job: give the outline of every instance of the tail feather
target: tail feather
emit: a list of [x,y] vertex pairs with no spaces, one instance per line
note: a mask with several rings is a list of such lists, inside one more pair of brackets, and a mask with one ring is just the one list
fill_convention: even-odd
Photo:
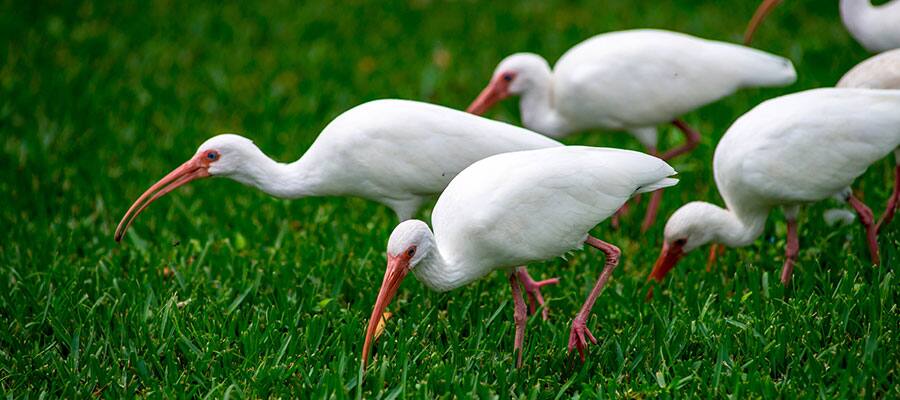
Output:
[[742,72],[742,87],[780,87],[792,84],[797,80],[797,73],[792,63],[789,59],[748,47],[724,43],[717,43],[727,48],[727,53],[732,54],[728,58],[733,68]]
[[656,190],[676,185],[680,181],[675,178],[665,178],[656,182],[640,187],[635,193],[644,193],[656,191]]

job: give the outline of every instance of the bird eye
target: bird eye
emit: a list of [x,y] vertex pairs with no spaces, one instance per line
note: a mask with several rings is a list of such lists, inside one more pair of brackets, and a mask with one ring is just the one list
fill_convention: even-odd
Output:
[[502,79],[507,82],[510,82],[513,78],[512,74],[507,73],[502,75]]
[[415,255],[416,251],[416,246],[411,246],[406,252],[407,256],[412,257]]
[[216,161],[219,157],[219,153],[215,151],[211,151],[207,153],[207,158],[211,161]]
[[686,238],[682,238],[675,241],[674,243],[679,246],[683,246],[686,244],[687,240]]

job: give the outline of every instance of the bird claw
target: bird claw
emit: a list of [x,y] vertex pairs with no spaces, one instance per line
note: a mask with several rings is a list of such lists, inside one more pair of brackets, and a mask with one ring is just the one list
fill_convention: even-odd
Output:
[[568,352],[571,353],[573,349],[577,348],[582,362],[585,362],[585,351],[588,345],[587,340],[588,339],[594,344],[598,343],[597,339],[593,336],[587,327],[585,321],[574,319],[571,326],[570,338],[568,344]]
[[548,320],[549,316],[549,309],[545,305],[545,301],[541,293],[540,288],[544,286],[559,283],[559,279],[555,278],[539,281],[533,280],[527,272],[523,269],[519,271],[519,279],[523,286],[528,297],[529,309],[530,314],[535,314],[538,307],[542,307],[542,316],[544,320]]

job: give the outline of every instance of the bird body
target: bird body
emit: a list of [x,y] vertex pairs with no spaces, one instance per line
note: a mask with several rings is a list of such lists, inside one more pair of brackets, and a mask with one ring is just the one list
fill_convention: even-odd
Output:
[[[561,118],[552,119],[566,122],[562,127],[540,126],[542,111],[535,109],[523,94],[521,109],[526,127],[553,136],[561,136],[573,131],[595,128],[626,130],[648,128],[668,123],[689,112],[727,96],[742,88],[762,86],[783,86],[794,82],[796,74],[791,63],[787,59],[743,46],[703,39],[676,32],[646,29],[614,32],[598,35],[571,48],[557,62],[552,75],[552,101],[555,107],[545,112],[558,112]],[[645,144],[655,146],[655,142]]]
[[885,157],[900,145],[900,92],[839,89],[816,89],[774,99],[761,104],[737,120],[721,139],[714,156],[715,180],[724,199],[734,210],[763,206],[767,207],[820,201],[836,194],[847,188],[872,164]]
[[607,256],[606,265],[593,291],[573,321],[568,350],[577,347],[582,356],[588,339],[597,343],[586,327],[587,314],[618,262],[619,250],[614,246],[589,236],[589,230],[612,214],[634,194],[676,185],[675,171],[662,160],[646,154],[624,150],[570,146],[499,154],[475,163],[456,176],[439,198],[432,214],[434,233],[423,221],[411,220],[400,223],[392,233],[387,246],[387,270],[369,321],[362,357],[365,364],[378,321],[406,275],[411,271],[420,281],[433,290],[444,291],[460,287],[499,269],[508,271],[515,302],[516,342],[520,363],[525,323],[524,308],[514,267],[526,263],[545,260],[564,255],[586,243],[603,251]]
[[878,6],[873,5],[870,0],[841,0],[840,5],[841,17],[847,29],[855,39],[869,51],[874,53],[883,52],[891,49],[900,48],[900,0],[894,0]]
[[796,216],[799,206],[837,196],[849,202],[857,212],[867,232],[867,238],[873,261],[878,262],[876,235],[877,227],[873,223],[871,210],[851,194],[850,186],[870,165],[887,156],[900,146],[900,90],[840,89],[829,88],[800,92],[766,101],[738,119],[720,140],[715,152],[713,165],[716,184],[726,204],[726,209],[705,202],[693,202],[685,205],[672,215],[666,225],[663,251],[650,277],[660,281],[684,253],[709,242],[735,247],[749,245],[761,234],[770,210],[778,205],[784,208],[789,227],[789,250],[781,281],[788,284],[796,255]]
[[900,89],[900,49],[893,49],[874,56],[856,65],[843,76],[839,81],[835,87],[843,88],[897,89]]
[[[460,174],[441,195],[432,213],[436,249],[444,262],[431,264],[420,264],[414,271],[419,280],[435,290],[449,290],[480,278],[497,268],[511,267],[551,259],[581,248],[590,230],[611,215],[633,195],[673,185],[678,181],[669,177],[676,172],[662,160],[639,152],[602,148],[568,146],[551,149],[500,154],[475,163]],[[466,276],[448,282],[445,268]]]
[[[268,157],[248,139],[234,134],[219,135],[204,142],[192,158],[173,171],[141,195],[128,210],[116,229],[115,240],[120,241],[132,222],[149,204],[178,187],[196,179],[213,176],[227,177],[280,198],[297,198],[311,196],[356,196],[382,203],[393,209],[401,221],[410,219],[426,199],[441,192],[458,173],[476,161],[499,153],[563,146],[558,142],[528,130],[437,105],[403,100],[376,100],[352,108],[334,119],[321,133],[305,154],[297,162],[279,163]],[[518,273],[532,302],[543,304],[540,286],[555,283],[555,279],[535,282],[523,267]],[[547,308],[542,313],[547,318]]]
[[[558,61],[552,72],[546,61],[538,55],[527,53],[512,54],[499,64],[494,73],[493,81],[503,80],[506,74],[513,74],[506,92],[521,95],[520,106],[524,127],[557,138],[579,130],[600,128],[632,131],[648,147],[656,147],[655,125],[671,122],[683,114],[727,96],[742,88],[758,86],[784,86],[796,81],[796,73],[790,61],[784,58],[742,46],[699,38],[676,32],[648,29],[639,29],[606,33],[595,36],[569,49]],[[476,101],[469,111],[484,112],[483,106]]]
[[[665,161],[688,152],[699,144],[700,135],[678,118],[683,114],[727,96],[742,88],[758,86],[784,86],[796,81],[796,72],[788,59],[738,45],[703,39],[676,32],[650,29],[639,29],[606,33],[595,36],[569,49],[558,61],[552,71],[544,57],[530,53],[519,53],[506,57],[496,68],[489,84],[469,107],[468,112],[482,114],[495,103],[511,95],[520,95],[520,109],[523,126],[555,138],[577,131],[598,128],[628,131],[644,145],[650,154],[657,154],[657,124],[672,123],[685,134],[686,143],[659,155]],[[661,194],[653,193],[641,229],[646,231],[654,222]]]
[[325,128],[301,160],[297,169],[309,169],[318,175],[318,189],[323,195],[358,196],[388,205],[396,211],[402,220],[409,219],[425,199],[440,193],[458,173],[476,161],[492,155],[507,152],[561,146],[558,142],[522,128],[436,105],[406,100],[377,100],[360,105],[340,115]]
[[[358,196],[390,206],[402,221],[411,218],[425,199],[441,192],[455,175],[474,162],[497,153],[561,146],[558,142],[528,130],[437,105],[404,100],[376,100],[355,107],[338,116],[322,132],[303,156],[293,163],[279,163],[269,158],[250,140],[235,134],[218,135],[203,143],[192,160],[202,159],[206,176],[227,177],[280,198],[297,198],[311,196]],[[130,222],[137,214],[131,212],[156,190],[148,190],[128,212],[117,230],[117,240],[121,237]],[[167,188],[167,192],[187,181]],[[206,156],[216,156],[211,162]]]

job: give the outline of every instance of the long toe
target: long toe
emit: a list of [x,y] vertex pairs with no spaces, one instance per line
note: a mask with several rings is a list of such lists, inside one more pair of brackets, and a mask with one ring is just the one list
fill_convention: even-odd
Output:
[[575,320],[572,324],[570,333],[570,337],[568,345],[568,351],[570,354],[573,349],[577,349],[583,363],[585,360],[585,355],[588,345],[588,340],[597,345],[597,340],[588,329],[585,324],[586,323]]
[[549,318],[549,310],[545,305],[545,301],[542,295],[540,288],[547,285],[559,284],[559,279],[555,278],[539,281],[535,281],[525,273],[520,274],[520,280],[524,287],[529,300],[530,309],[530,313],[533,314],[537,311],[535,305],[542,308],[542,316],[545,321]]

